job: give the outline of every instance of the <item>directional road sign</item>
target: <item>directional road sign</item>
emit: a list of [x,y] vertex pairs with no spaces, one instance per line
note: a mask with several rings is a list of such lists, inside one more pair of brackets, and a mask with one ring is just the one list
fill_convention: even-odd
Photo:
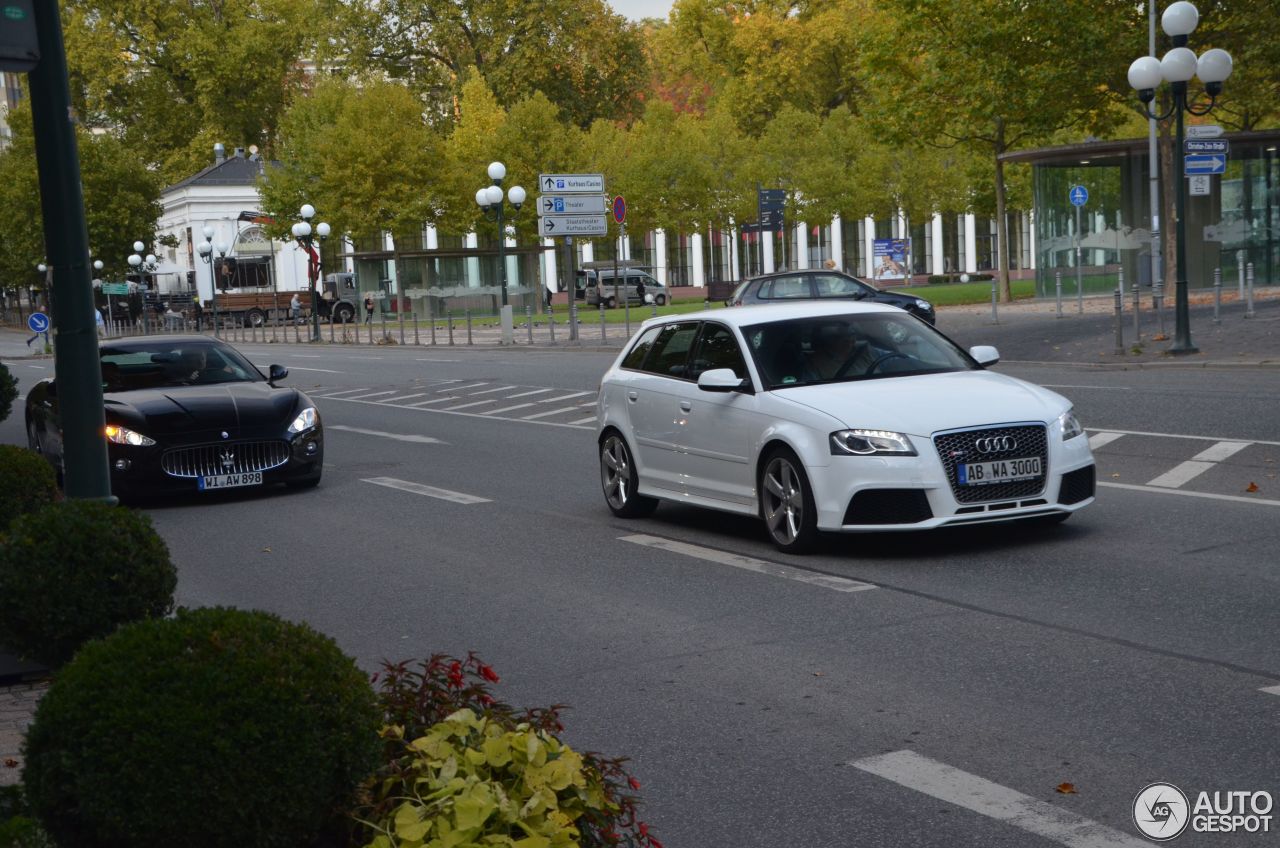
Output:
[[1226,154],[1197,154],[1184,156],[1184,175],[1222,174],[1226,172]]
[[542,194],[537,201],[538,215],[562,215],[605,214],[607,205],[605,197],[601,194],[591,195],[587,194],[557,195]]
[[1069,192],[1069,197],[1071,204],[1078,207],[1083,206],[1087,203],[1089,194],[1086,188],[1082,185],[1076,185],[1071,188]]
[[101,289],[104,294],[113,295],[128,295],[128,283],[103,283]]
[[34,333],[44,333],[48,331],[50,326],[50,320],[48,314],[37,312],[32,314],[28,318],[28,327]]
[[1216,125],[1200,125],[1187,127],[1185,132],[1186,138],[1193,139],[1211,139],[1220,137],[1223,133],[1223,127]]
[[1205,196],[1211,194],[1212,179],[1211,175],[1192,175],[1188,177],[1189,189],[1190,196]]
[[547,216],[539,217],[539,237],[578,236],[600,236],[607,235],[608,231],[606,214],[598,215],[579,215]]
[[1227,154],[1229,151],[1229,141],[1224,139],[1210,140],[1202,140],[1188,139],[1184,141],[1184,153],[1188,155],[1197,154]]
[[539,190],[546,193],[571,194],[604,193],[604,178],[602,174],[540,174],[538,184]]

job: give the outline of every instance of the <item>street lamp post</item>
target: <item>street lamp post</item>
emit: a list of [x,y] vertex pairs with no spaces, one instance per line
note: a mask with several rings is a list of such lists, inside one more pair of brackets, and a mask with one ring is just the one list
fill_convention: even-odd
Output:
[[[475,199],[487,220],[496,221],[498,230],[498,249],[500,269],[501,313],[502,339],[503,344],[513,344],[513,324],[512,311],[508,301],[508,291],[505,246],[506,237],[504,195],[502,183],[506,175],[505,164],[495,161],[488,166],[487,172],[492,184],[475,192]],[[505,195],[515,210],[510,217],[514,219],[528,196],[524,188],[516,184]]]
[[[133,246],[135,253],[131,254],[127,259],[128,264],[132,267],[139,276],[139,280],[145,287],[147,274],[153,274],[158,268],[158,262],[156,257],[149,253],[144,257],[140,255],[145,248],[145,244],[140,241],[136,241]],[[143,301],[144,306],[142,315],[143,331],[147,332],[146,298],[144,296]]]
[[197,250],[201,258],[210,268],[211,296],[212,319],[215,337],[219,337],[219,326],[217,306],[217,279],[214,267],[213,257],[216,249],[219,259],[225,258],[229,248],[224,242],[219,242],[216,246],[213,244],[214,230],[211,226],[206,225],[202,231],[205,241],[198,246]]
[[315,238],[322,242],[330,235],[331,229],[329,223],[321,222],[313,229],[309,221],[315,214],[315,208],[309,203],[302,206],[299,213],[303,220],[294,224],[291,231],[300,246],[306,251],[308,260],[308,282],[311,295],[312,315],[312,342],[319,342],[321,338],[319,324],[319,296],[317,288],[321,266],[321,258],[319,252],[313,245]]
[[[1176,354],[1196,353],[1198,349],[1192,344],[1189,323],[1185,214],[1186,200],[1184,133],[1184,112],[1197,116],[1207,115],[1213,109],[1224,82],[1232,72],[1233,60],[1227,52],[1217,48],[1209,50],[1199,57],[1186,46],[1190,34],[1198,25],[1199,13],[1192,3],[1180,0],[1167,7],[1161,18],[1162,27],[1175,46],[1159,60],[1152,56],[1139,57],[1128,68],[1128,82],[1137,91],[1147,116],[1162,121],[1176,114],[1175,158],[1177,162],[1176,211],[1176,272],[1175,341],[1169,352]],[[1171,83],[1172,105],[1163,115],[1150,111],[1160,81]],[[1188,97],[1188,84],[1195,75],[1199,77],[1210,100],[1204,106],[1196,106]]]
[[[100,276],[105,266],[102,260],[94,260],[92,264],[93,268],[96,273],[96,277],[94,281],[95,287],[101,290],[102,282]],[[109,326],[113,326],[113,318],[111,296],[104,292],[103,295],[106,301],[108,308],[108,322]]]

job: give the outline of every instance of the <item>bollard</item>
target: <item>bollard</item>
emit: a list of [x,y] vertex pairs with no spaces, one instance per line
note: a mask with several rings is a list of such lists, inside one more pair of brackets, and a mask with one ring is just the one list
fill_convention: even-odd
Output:
[[1156,313],[1158,325],[1158,338],[1162,340],[1167,338],[1164,329],[1164,321],[1162,309],[1163,303],[1163,286],[1162,282],[1158,281],[1153,286],[1153,308]]
[[1115,291],[1114,296],[1116,347],[1115,351],[1116,355],[1121,356],[1124,354],[1123,328],[1123,319],[1122,315],[1123,303],[1123,292],[1122,285],[1118,285]]
[[420,346],[420,336],[419,323],[416,315],[416,311],[411,312],[411,317],[413,322],[414,334],[414,342],[415,346]]
[[332,345],[335,341],[335,334],[336,330],[335,326],[337,322],[334,311],[331,311],[329,316],[330,332],[329,341]]
[[998,295],[998,281],[993,278],[991,288],[992,320],[993,324],[999,324],[998,317],[997,307]]
[[1062,305],[1062,276],[1061,271],[1056,271],[1055,276],[1056,302],[1056,318],[1063,318]]
[[1221,268],[1215,267],[1213,271],[1214,302],[1213,323],[1217,324],[1220,323],[1220,311],[1221,297],[1222,279]]
[[430,342],[433,347],[437,344],[436,333],[436,327],[434,315],[429,306],[429,320]]
[[658,308],[657,303],[655,299],[651,306],[651,314],[654,318],[658,317]]
[[601,341],[603,342],[607,341],[604,304],[602,302],[599,306],[600,327],[601,333]]
[[279,318],[277,314],[275,322],[274,320],[271,327],[272,331],[272,343],[278,343],[279,340],[277,332],[279,323]]
[[[1134,327],[1135,343],[1141,343],[1140,320],[1140,291],[1136,278],[1131,287],[1133,296]],[[1121,278],[1123,281],[1123,270]]]
[[295,322],[293,323],[294,333],[294,339],[295,343],[300,343],[300,329],[298,324]]
[[448,344],[451,346],[455,345],[454,339],[453,322],[451,310],[450,309],[447,313]]
[[472,326],[472,322],[469,307],[465,311],[465,315],[467,335],[467,345],[469,346],[473,345]]
[[1246,273],[1246,307],[1245,318],[1253,318],[1255,315],[1253,305],[1254,279],[1254,263],[1248,263]]
[[533,336],[533,320],[532,307],[528,305],[526,307],[526,315],[528,334],[528,344],[532,345],[534,341]]
[[552,345],[556,345],[555,331],[554,314],[550,309],[547,314],[549,334],[549,343]]
[[[1079,267],[1077,264],[1076,286],[1077,290],[1077,312],[1082,315],[1084,311],[1083,308],[1083,289],[1082,278]],[[1079,250],[1077,250],[1077,261],[1079,254]]]
[[569,315],[568,319],[569,331],[569,340],[574,341],[578,340],[578,335],[579,327],[576,292],[570,289],[569,296]]
[[384,342],[389,338],[386,327],[386,314],[385,310],[379,310],[380,324],[380,341]]
[[399,344],[404,347],[405,341],[404,316],[402,306],[403,308],[403,301],[397,294],[397,314],[399,329]]
[[1238,284],[1239,288],[1238,295],[1239,299],[1243,301],[1245,297],[1246,275],[1246,251],[1239,248],[1236,252],[1236,257],[1238,273]]

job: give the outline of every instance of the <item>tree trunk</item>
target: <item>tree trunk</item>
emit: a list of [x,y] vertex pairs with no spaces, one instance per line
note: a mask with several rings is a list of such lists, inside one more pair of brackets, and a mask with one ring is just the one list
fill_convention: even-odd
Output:
[[1174,159],[1174,155],[1181,155],[1181,151],[1174,151],[1172,121],[1166,120],[1158,123],[1158,141],[1161,176],[1161,213],[1162,219],[1160,228],[1162,251],[1162,272],[1161,277],[1165,291],[1172,294],[1172,285],[1176,281],[1178,270],[1176,266],[1177,231],[1176,210],[1177,172]]
[[1008,231],[1006,209],[1006,191],[1003,164],[999,157],[1004,152],[1003,135],[1003,120],[998,120],[997,142],[994,146],[995,158],[995,181],[997,226],[996,235],[997,261],[1000,301],[1007,303],[1012,301],[1009,275],[1008,248]]

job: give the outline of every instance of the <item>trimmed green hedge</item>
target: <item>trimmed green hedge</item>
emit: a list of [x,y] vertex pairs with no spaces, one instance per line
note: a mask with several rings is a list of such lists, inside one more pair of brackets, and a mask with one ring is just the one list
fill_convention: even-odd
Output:
[[56,474],[50,464],[39,454],[28,449],[10,445],[0,445],[0,533],[20,516],[33,512],[56,501],[59,495]]
[[11,412],[13,403],[18,394],[16,381],[6,366],[0,362],[0,421],[7,419]]

